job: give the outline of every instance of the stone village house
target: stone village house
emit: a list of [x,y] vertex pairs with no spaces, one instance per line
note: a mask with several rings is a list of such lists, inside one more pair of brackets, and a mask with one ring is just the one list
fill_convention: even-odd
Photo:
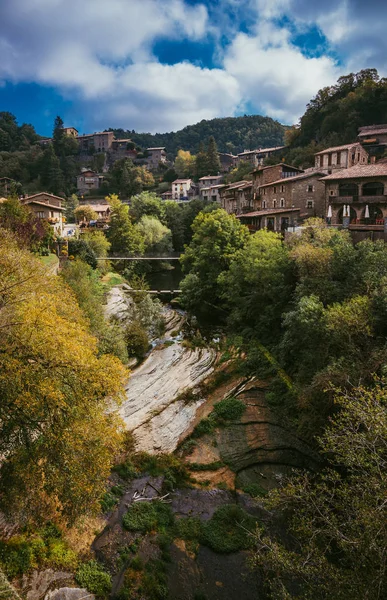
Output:
[[46,192],[42,192],[30,196],[26,196],[22,199],[22,203],[30,208],[37,218],[47,220],[51,226],[58,235],[62,236],[63,232],[63,220],[64,222],[63,213],[64,209],[62,206],[63,199],[62,198]]
[[352,143],[340,146],[328,148],[315,154],[315,169],[323,172],[329,174],[336,170],[346,169],[358,164],[367,164],[369,157],[368,153],[359,142]]

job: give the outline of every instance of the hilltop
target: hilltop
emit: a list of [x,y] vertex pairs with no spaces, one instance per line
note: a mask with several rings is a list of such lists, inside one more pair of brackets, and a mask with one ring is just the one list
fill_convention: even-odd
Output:
[[144,148],[162,146],[166,148],[168,154],[175,156],[179,149],[189,150],[193,155],[198,152],[200,143],[207,144],[211,135],[215,138],[219,151],[236,154],[245,150],[263,147],[272,147],[282,145],[287,127],[270,118],[257,115],[238,117],[217,118],[209,120],[203,120],[196,124],[187,126],[176,132],[149,134],[151,133],[138,133],[133,130],[111,129],[117,138],[130,138],[138,145]]

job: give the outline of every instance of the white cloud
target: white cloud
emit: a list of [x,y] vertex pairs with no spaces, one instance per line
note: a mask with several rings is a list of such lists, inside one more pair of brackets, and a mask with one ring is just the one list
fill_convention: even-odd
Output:
[[285,29],[278,29],[269,21],[261,21],[254,35],[238,34],[233,43],[229,48],[224,63],[225,69],[237,79],[241,87],[243,97],[249,100],[250,104],[258,111],[263,109],[266,113],[286,123],[294,123],[303,112],[306,104],[319,88],[331,84],[337,79],[339,72],[333,61],[329,57],[313,58],[304,56],[301,51],[290,43],[290,33]]

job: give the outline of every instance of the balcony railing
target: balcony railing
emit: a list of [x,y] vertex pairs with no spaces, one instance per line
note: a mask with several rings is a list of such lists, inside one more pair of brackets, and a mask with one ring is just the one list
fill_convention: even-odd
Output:
[[329,201],[336,204],[350,204],[354,203],[371,204],[387,203],[387,195],[368,196],[366,195],[356,195],[352,196],[345,196],[329,197]]

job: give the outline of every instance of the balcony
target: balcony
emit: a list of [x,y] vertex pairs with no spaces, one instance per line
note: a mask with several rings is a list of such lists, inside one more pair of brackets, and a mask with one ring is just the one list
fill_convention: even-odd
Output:
[[377,195],[373,196],[363,195],[358,195],[354,196],[345,196],[329,197],[329,203],[336,204],[341,204],[345,205],[355,203],[360,203],[365,205],[368,204],[387,204],[387,195]]

